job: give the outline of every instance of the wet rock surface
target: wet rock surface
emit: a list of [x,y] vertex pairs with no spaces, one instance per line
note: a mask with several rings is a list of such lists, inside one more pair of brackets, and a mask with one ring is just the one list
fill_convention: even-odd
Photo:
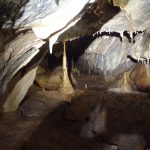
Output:
[[[77,94],[71,97],[62,96],[58,92],[50,91],[41,91],[38,89],[30,91],[24,102],[20,106],[19,111],[12,113],[5,113],[1,115],[0,122],[0,147],[4,150],[50,150],[71,150],[69,149],[78,150],[117,150],[115,149],[124,150],[144,150],[149,147],[150,139],[150,128],[149,130],[150,122],[149,118],[150,110],[150,99],[148,94],[139,94],[135,93],[125,94],[109,92],[106,89],[104,79],[100,80],[100,76],[81,75],[80,77],[77,77],[78,84],[76,87]],[[94,87],[96,79],[99,79],[99,85],[101,82],[101,88]],[[84,86],[88,82],[89,87],[88,89]]]

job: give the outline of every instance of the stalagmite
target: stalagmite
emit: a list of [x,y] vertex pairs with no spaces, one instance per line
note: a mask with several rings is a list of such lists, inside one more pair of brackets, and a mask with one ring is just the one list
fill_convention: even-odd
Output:
[[62,78],[62,82],[60,86],[59,91],[64,94],[73,94],[74,93],[74,89],[72,85],[68,76],[67,61],[66,50],[66,46],[64,41],[63,45],[64,44],[63,59],[63,63]]
[[110,88],[108,91],[120,93],[132,93],[133,91],[131,87],[128,82],[130,82],[129,76],[128,72],[124,72],[123,74],[123,78],[121,78],[120,82],[121,80],[120,84],[118,81],[118,86],[119,86],[121,87],[114,88]]
[[122,87],[124,92],[132,92],[132,89],[128,83],[128,72],[124,72],[123,77],[123,83]]

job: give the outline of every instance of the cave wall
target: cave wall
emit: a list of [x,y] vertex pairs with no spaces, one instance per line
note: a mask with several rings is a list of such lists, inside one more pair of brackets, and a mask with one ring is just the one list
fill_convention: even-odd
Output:
[[[141,1],[133,0],[116,0],[102,1],[100,0],[96,1],[84,0],[82,1],[72,0],[46,1],[42,0],[36,1],[31,0],[18,3],[13,3],[14,6],[18,6],[15,13],[6,15],[4,12],[10,7],[6,7],[1,14],[1,40],[0,44],[1,48],[0,53],[0,84],[1,88],[0,95],[3,95],[7,88],[7,85],[18,71],[25,66],[40,52],[40,47],[47,42],[49,45],[50,52],[52,52],[53,45],[57,42],[71,40],[87,34],[93,35],[95,37],[87,49],[85,55],[82,57],[92,71],[93,67],[98,72],[113,74],[114,76],[124,71],[132,66],[132,60],[137,61],[145,62],[147,63],[150,57],[149,50],[149,45],[150,39],[149,30],[150,2],[146,0]],[[110,18],[105,16],[110,9],[113,12]],[[96,20],[89,21],[94,16]],[[0,6],[5,6],[3,2]],[[76,8],[76,4],[80,4]],[[129,59],[126,58],[129,54]],[[88,15],[90,19],[88,20]]]

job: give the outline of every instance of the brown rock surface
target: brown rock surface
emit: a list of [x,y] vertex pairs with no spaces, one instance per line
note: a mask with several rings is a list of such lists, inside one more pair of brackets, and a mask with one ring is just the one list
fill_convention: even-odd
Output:
[[56,91],[47,91],[41,92],[43,91],[39,91],[35,93],[33,93],[35,94],[31,96],[26,99],[22,104],[19,109],[22,113],[24,116],[29,117],[42,117],[47,115],[53,111],[63,103],[66,101],[68,101],[70,98],[66,96],[62,95]]
[[35,80],[40,87],[48,90],[54,90],[58,89],[59,86],[61,82],[62,76],[61,67],[59,67],[55,69],[56,70],[52,72],[50,71],[49,70],[42,73],[38,73],[36,76]]
[[135,92],[133,91],[149,92],[150,90],[150,77],[149,66],[145,64],[137,63],[134,67],[120,75],[120,77],[116,77],[116,80],[110,84],[110,91],[123,92]]
[[[118,149],[123,150],[144,150],[150,142],[150,132],[149,128],[150,124],[149,118],[150,110],[150,105],[149,96],[145,94],[129,93],[124,94],[122,93],[115,93],[109,92],[105,89],[97,90],[88,89],[84,90],[84,85],[89,79],[91,84],[96,84],[94,76],[84,75],[80,77],[81,84],[77,84],[81,88],[74,97],[65,97],[64,95],[60,95],[57,91],[46,91],[44,92],[40,91],[30,94],[20,106],[20,110],[26,117],[22,116],[17,112],[3,114],[0,118],[0,147],[4,150],[44,150],[71,150],[69,149],[78,150],[114,150]],[[72,99],[71,104],[65,101],[69,99]],[[101,83],[101,87],[105,85]]]
[[144,64],[137,64],[135,68],[130,72],[129,77],[134,83],[138,89],[138,90],[143,91],[150,91],[150,76],[149,65],[147,64],[148,65]]

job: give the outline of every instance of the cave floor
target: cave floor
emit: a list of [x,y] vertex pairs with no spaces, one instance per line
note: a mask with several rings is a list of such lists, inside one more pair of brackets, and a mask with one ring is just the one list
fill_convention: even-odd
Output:
[[150,145],[150,100],[149,95],[145,94],[132,93],[128,94],[107,92],[107,86],[102,77],[97,75],[82,75],[76,76],[78,83],[76,86],[76,93],[72,96],[68,96],[62,95],[56,91],[43,91],[35,86],[31,88],[27,96],[17,112],[2,113],[0,120],[0,150],[148,150]]

